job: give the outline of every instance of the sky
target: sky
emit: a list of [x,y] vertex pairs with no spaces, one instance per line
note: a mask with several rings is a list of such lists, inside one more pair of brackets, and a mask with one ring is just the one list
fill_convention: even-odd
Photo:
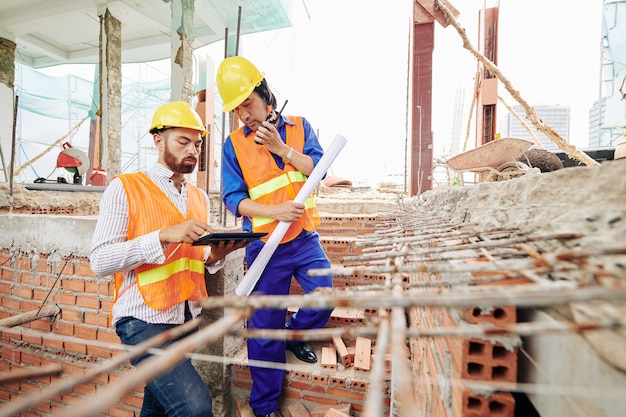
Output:
[[[265,75],[281,106],[288,99],[285,115],[301,115],[307,118],[318,134],[322,146],[327,147],[338,133],[346,137],[347,143],[331,167],[330,173],[350,179],[356,185],[374,185],[392,180],[402,184],[404,180],[406,151],[411,139],[407,95],[407,85],[413,0],[291,0],[293,27],[243,36],[240,42],[239,54],[251,60]],[[587,147],[588,112],[599,95],[600,45],[602,13],[602,0],[573,1],[569,0],[499,0],[498,68],[530,105],[569,105],[571,113],[570,142],[579,147]],[[472,54],[463,47],[462,38],[451,25],[445,28],[436,23],[433,58],[432,125],[434,153],[436,157],[450,154],[457,96],[461,90],[463,111],[460,143],[462,147],[467,126],[477,64]],[[465,30],[473,46],[477,47],[479,11],[485,0],[448,0],[461,13],[456,19]],[[195,50],[196,58],[213,60],[215,72],[223,57],[223,42]],[[497,91],[510,106],[517,104],[500,84]],[[498,123],[507,110],[502,105],[498,105]],[[468,148],[475,145],[473,122]],[[154,63],[154,68],[163,68],[163,64]],[[487,6],[493,5],[498,0],[489,0]]]
[[[317,131],[323,147],[329,145],[337,133],[345,136],[348,142],[331,168],[331,173],[350,179],[356,184],[374,184],[404,174],[407,137],[407,77],[412,1],[396,0],[389,2],[365,0],[294,0],[292,13],[295,25],[291,28],[242,36],[239,54],[248,58],[263,72],[278,98],[279,106],[289,99],[285,114],[304,115]],[[569,105],[571,113],[570,142],[579,147],[587,146],[588,112],[599,93],[599,79],[602,0],[588,0],[574,3],[569,0],[501,0],[499,7],[498,67],[524,99],[532,105]],[[440,156],[450,152],[456,95],[458,91],[464,91],[461,142],[462,147],[468,120],[477,61],[463,45],[462,38],[450,24],[446,29],[436,22],[433,59],[433,142],[435,155]],[[448,0],[461,13],[456,20],[464,27],[473,46],[477,47],[479,9],[483,8],[483,0]],[[223,55],[223,43],[198,50],[214,59],[217,68]],[[498,93],[510,105],[517,104],[500,83]],[[503,105],[498,105],[498,119],[507,112]],[[468,146],[474,145],[473,129]]]

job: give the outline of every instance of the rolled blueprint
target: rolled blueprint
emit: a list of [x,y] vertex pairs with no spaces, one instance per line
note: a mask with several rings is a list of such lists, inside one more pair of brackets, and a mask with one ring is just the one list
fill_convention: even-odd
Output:
[[[266,266],[292,222],[279,221],[279,223],[242,279],[234,292],[238,295],[250,295]],[[305,183],[293,201],[304,203],[317,186],[330,166],[347,142],[346,138],[339,134],[337,134],[328,148],[313,170]]]

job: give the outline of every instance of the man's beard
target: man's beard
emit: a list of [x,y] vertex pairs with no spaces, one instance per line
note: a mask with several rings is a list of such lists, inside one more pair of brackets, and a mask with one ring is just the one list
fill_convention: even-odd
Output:
[[167,139],[165,143],[164,154],[164,161],[167,167],[176,173],[180,173],[185,174],[192,173],[195,168],[196,164],[190,165],[181,161],[177,161],[175,157],[169,150]]

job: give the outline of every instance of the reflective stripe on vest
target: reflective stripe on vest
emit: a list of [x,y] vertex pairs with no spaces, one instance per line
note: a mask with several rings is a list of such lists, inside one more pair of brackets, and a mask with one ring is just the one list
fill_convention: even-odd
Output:
[[144,271],[137,274],[137,278],[139,286],[143,286],[156,283],[169,278],[173,274],[186,270],[198,273],[204,273],[204,262],[186,258],[179,258],[167,264]]
[[[308,178],[294,166],[289,163],[284,163],[284,168],[280,168],[276,163],[273,156],[265,146],[260,146],[254,143],[254,131],[245,136],[243,126],[229,135],[245,181],[250,199],[261,204],[279,204],[295,198]],[[319,217],[313,196],[310,196],[305,203],[305,210],[299,221],[292,222],[281,243],[288,242],[300,234],[302,230],[313,231],[319,224]],[[285,122],[285,143],[298,152],[303,153],[305,140],[303,123],[301,117],[286,116],[291,123]],[[278,224],[278,220],[266,217],[255,217],[250,219],[254,232],[267,232],[271,234]],[[261,240],[267,241],[269,235]]]
[[280,176],[272,179],[262,184],[260,184],[249,190],[249,195],[252,200],[256,200],[263,196],[273,192],[292,183],[299,182],[306,183],[307,178],[301,171],[290,171]]

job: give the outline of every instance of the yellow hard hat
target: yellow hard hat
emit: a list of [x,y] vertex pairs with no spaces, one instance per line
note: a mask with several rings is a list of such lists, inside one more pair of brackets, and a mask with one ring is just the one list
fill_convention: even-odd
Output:
[[198,113],[185,101],[175,101],[163,105],[156,110],[153,116],[152,124],[149,130],[150,133],[154,133],[159,130],[169,127],[180,127],[194,129],[200,131],[202,137],[206,137],[207,131]]
[[256,87],[259,86],[265,76],[259,71],[255,65],[245,58],[238,56],[233,56],[223,60],[218,69],[216,80],[218,90],[223,102],[223,112],[229,112],[238,106],[247,99]]

